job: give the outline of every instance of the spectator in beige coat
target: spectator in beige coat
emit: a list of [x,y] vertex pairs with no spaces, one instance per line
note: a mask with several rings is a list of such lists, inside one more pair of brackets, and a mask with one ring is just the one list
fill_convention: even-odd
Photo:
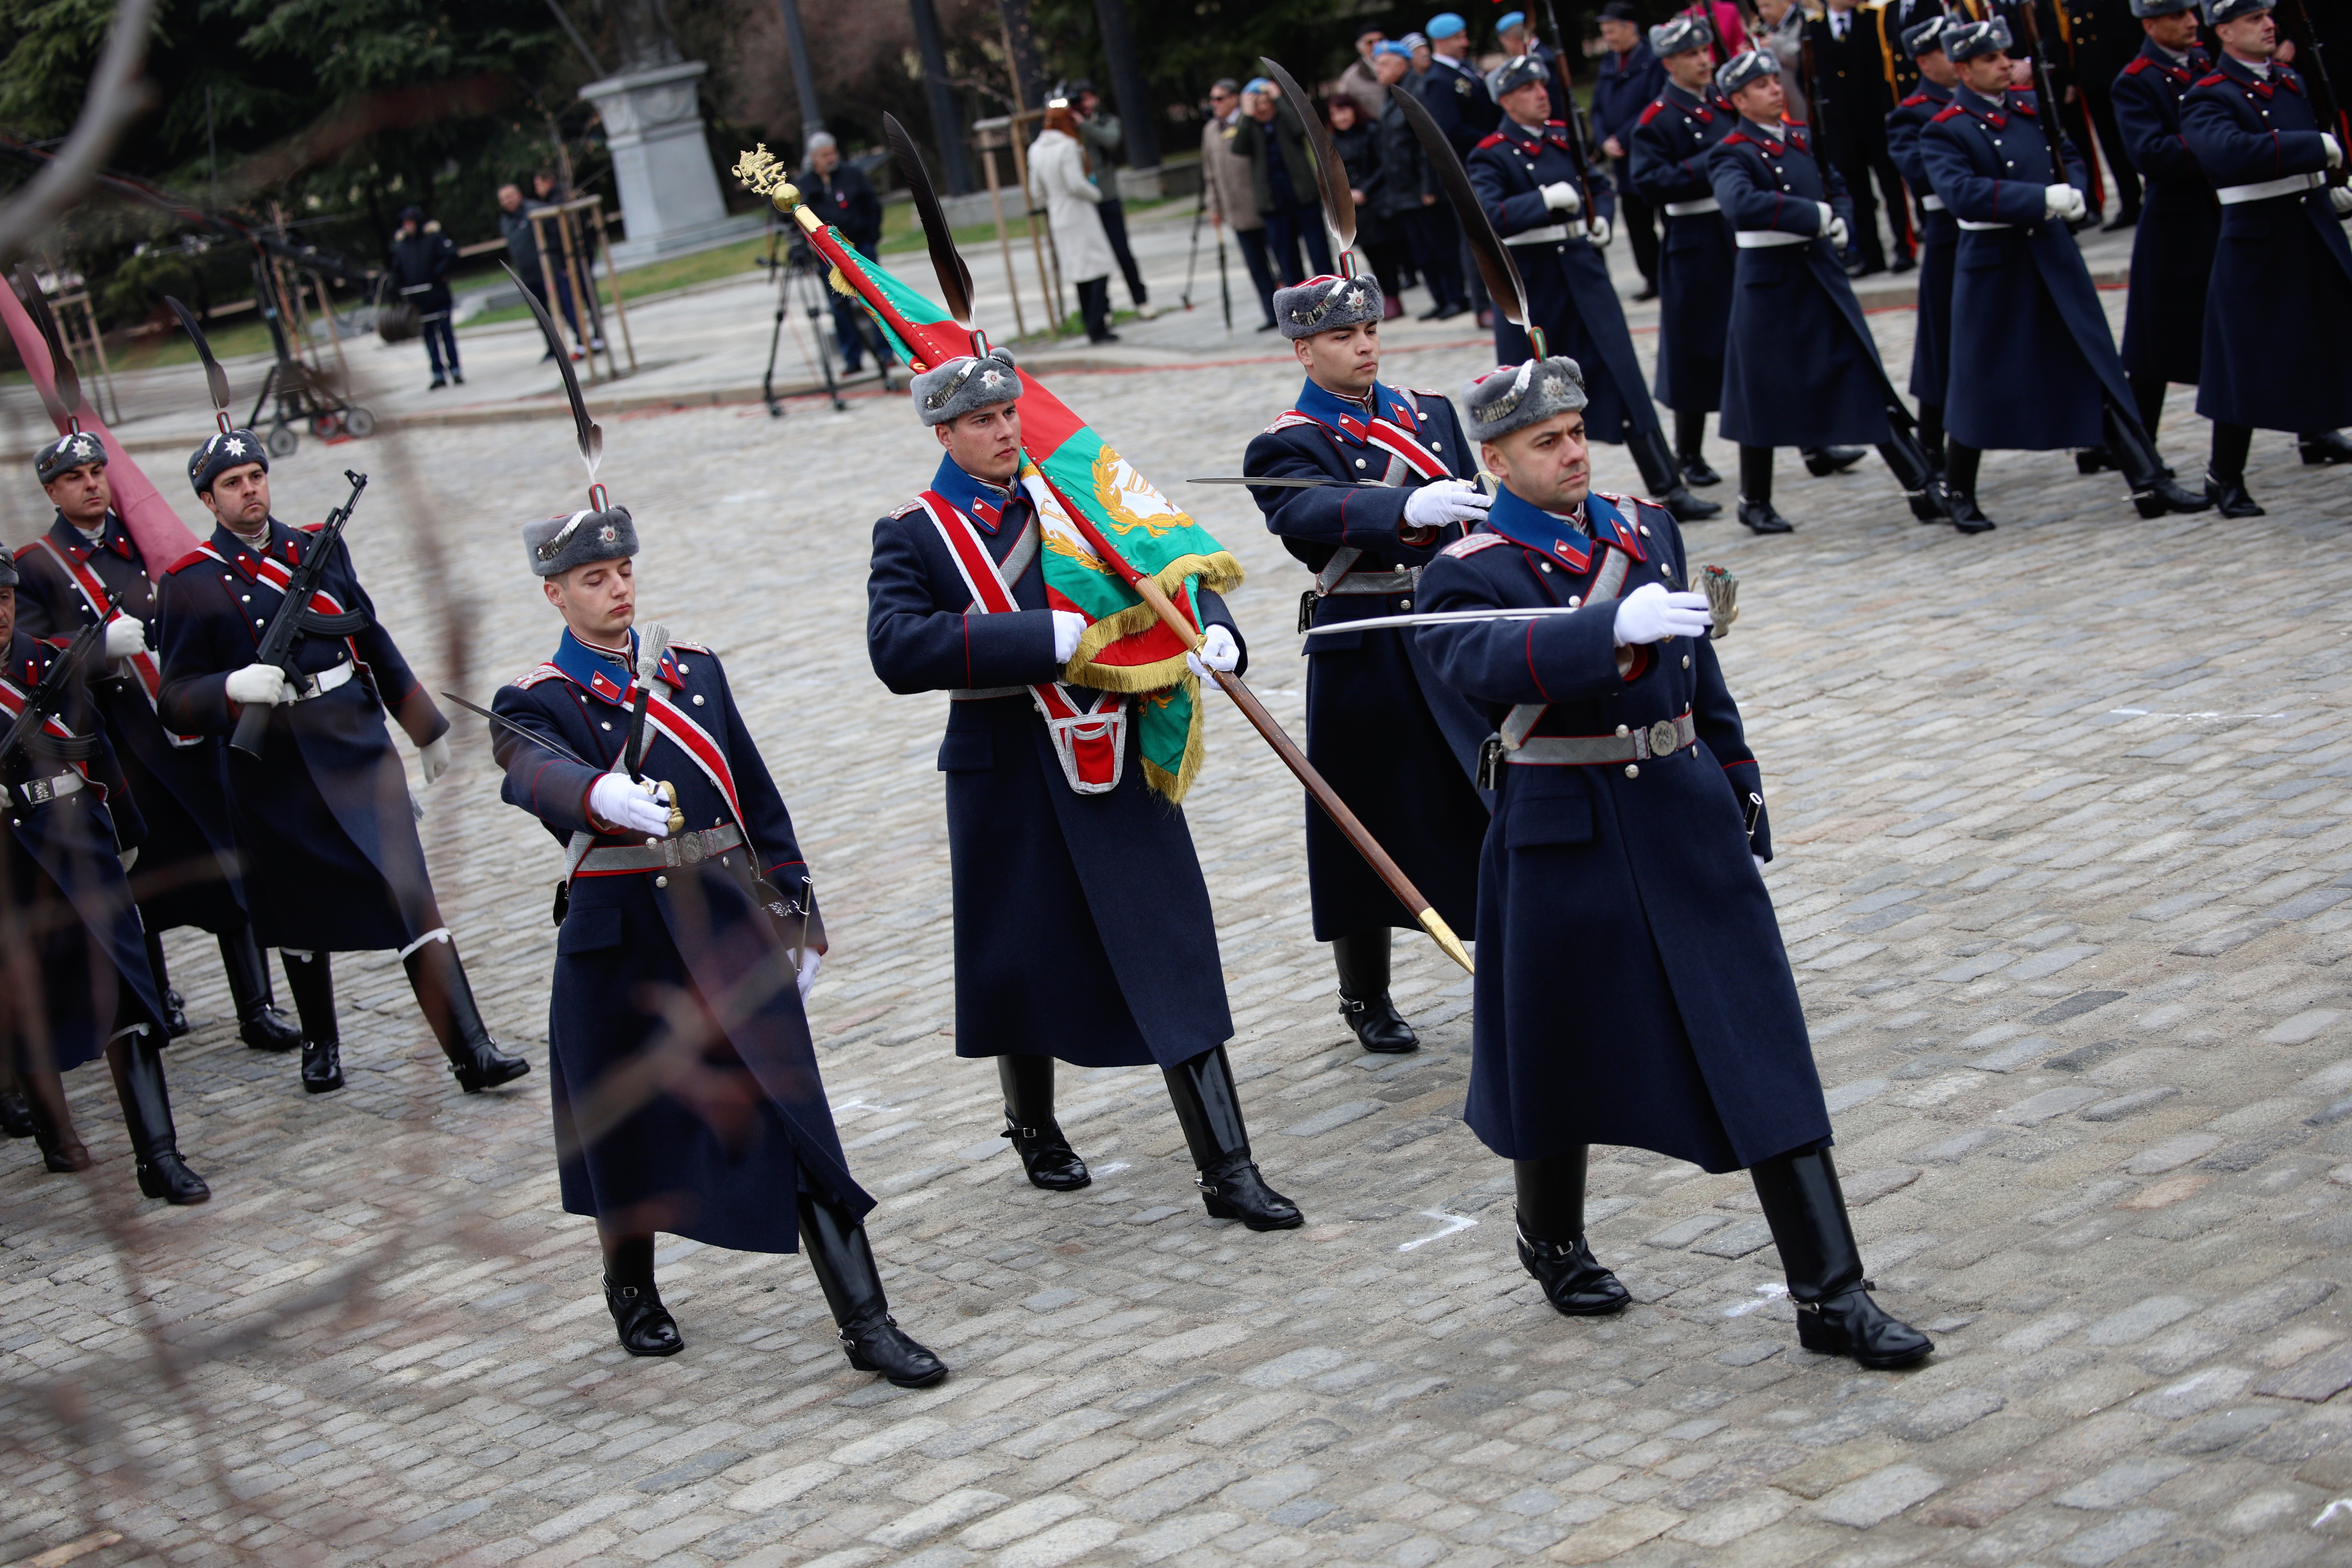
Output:
[[1096,344],[1118,340],[1109,324],[1108,279],[1115,259],[1097,208],[1102,195],[1090,178],[1076,115],[1066,103],[1048,109],[1044,129],[1029,151],[1029,184],[1032,199],[1045,207],[1061,276],[1074,287],[1088,339]]

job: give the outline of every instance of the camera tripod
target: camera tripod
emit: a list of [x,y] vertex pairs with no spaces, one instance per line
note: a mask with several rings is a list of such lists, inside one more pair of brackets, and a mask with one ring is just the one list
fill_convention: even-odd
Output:
[[[834,349],[829,340],[834,298],[827,278],[830,268],[796,232],[783,256],[778,256],[786,230],[772,227],[770,251],[758,264],[772,272],[779,288],[770,351],[762,384],[762,398],[772,417],[782,418],[785,410],[773,384],[782,336],[788,316],[797,310],[807,317],[813,344],[813,356],[835,410],[846,411],[833,364]],[[874,359],[886,392],[893,389],[888,351],[877,327],[859,310],[852,318],[862,345]]]

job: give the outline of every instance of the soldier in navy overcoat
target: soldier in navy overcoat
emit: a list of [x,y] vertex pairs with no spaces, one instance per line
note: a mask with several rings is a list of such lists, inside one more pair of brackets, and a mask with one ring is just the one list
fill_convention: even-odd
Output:
[[[1276,319],[1307,374],[1293,407],[1249,442],[1243,472],[1251,477],[1329,479],[1328,485],[1254,489],[1268,527],[1313,575],[1301,601],[1300,629],[1412,610],[1420,568],[1486,510],[1489,498],[1473,483],[1476,459],[1444,393],[1399,389],[1379,380],[1381,294],[1370,278],[1321,278],[1276,295]],[[1307,757],[1458,935],[1474,935],[1476,865],[1489,815],[1474,784],[1484,718],[1429,670],[1408,638],[1338,632],[1307,642]],[[1308,872],[1316,938],[1332,943],[1343,1015],[1366,1050],[1409,1052],[1418,1040],[1389,997],[1391,929],[1419,925],[1312,800],[1306,805]]]
[[1957,513],[1980,516],[1975,491],[1982,451],[1989,447],[2032,450],[2107,447],[2129,485],[2142,517],[2204,510],[2211,502],[2174,484],[2140,418],[2097,293],[2067,224],[2087,215],[2085,165],[2062,132],[2056,141],[2068,178],[2056,181],[2050,140],[2034,93],[2011,89],[2010,28],[1999,19],[1947,26],[1944,53],[1958,73],[1953,100],[1921,132],[1920,153],[1928,179],[1959,225],[1953,304],[1954,331],[1946,408],[1948,446],[1946,478]]
[[147,830],[135,884],[149,965],[173,1036],[188,1032],[181,1001],[169,984],[161,934],[173,928],[194,925],[216,937],[241,1037],[253,1048],[279,1052],[299,1047],[300,1033],[275,1009],[269,975],[246,907],[227,804],[222,743],[218,737],[172,735],[159,718],[160,665],[154,647],[155,592],[139,546],[110,506],[106,449],[96,436],[71,430],[36,454],[36,472],[58,512],[46,535],[18,551],[18,625],[37,637],[68,637],[101,617],[110,595],[120,600],[106,626],[106,673],[91,690],[113,748],[141,804]]
[[1707,174],[1707,152],[1736,125],[1737,117],[1713,90],[1713,29],[1706,20],[1680,14],[1649,31],[1649,41],[1669,79],[1657,98],[1642,111],[1628,141],[1628,177],[1643,198],[1663,213],[1665,228],[1659,263],[1660,323],[1655,397],[1675,414],[1674,451],[1685,482],[1699,487],[1721,482],[1702,454],[1706,415],[1720,408],[1727,339],[1733,296],[1734,241]]
[[[8,832],[0,836],[0,1035],[47,1170],[61,1173],[87,1170],[94,1163],[71,1121],[61,1074],[103,1055],[114,1081],[142,1193],[179,1205],[205,1202],[210,1191],[179,1154],[162,1057],[166,1038],[163,1005],[147,965],[144,942],[127,878],[147,831],[87,685],[87,668],[70,673],[66,699],[35,738],[0,764],[0,788]],[[38,639],[16,622],[18,573],[0,551],[0,733],[14,725],[32,694],[68,652],[59,643]]]
[[1690,590],[1691,566],[1674,519],[1661,507],[1590,490],[1580,376],[1572,360],[1555,358],[1499,368],[1465,390],[1470,433],[1503,487],[1486,522],[1427,568],[1423,602],[1433,613],[1547,610],[1543,619],[1454,621],[1415,632],[1442,675],[1486,710],[1496,726],[1496,811],[1482,865],[1473,1065],[1465,1119],[1487,1148],[1516,1163],[1521,1260],[1562,1313],[1596,1316],[1622,1309],[1628,1294],[1591,1252],[1582,1216],[1588,1148],[1593,1142],[1645,1148],[1718,1172],[1749,1167],[1788,1277],[1804,1346],[1885,1367],[1915,1363],[1933,1347],[1872,1301],[1829,1152],[1831,1129],[1798,996],[1761,869],[1771,851],[1759,773],[1709,638],[1709,597]]
[[[1066,1192],[1091,1179],[1054,1119],[1054,1065],[1160,1067],[1195,1163],[1207,1212],[1265,1230],[1301,1225],[1299,1210],[1265,1183],[1253,1160],[1224,1043],[1234,1033],[1207,891],[1183,813],[1149,790],[1127,699],[1060,683],[1087,624],[1080,613],[1047,607],[1036,509],[1024,483],[1017,376],[1006,350],[950,360],[912,378],[915,410],[946,451],[927,491],[876,523],[869,582],[868,653],[877,675],[894,693],[948,692],[951,702],[937,763],[944,775],[953,894],[957,1055],[997,1060],[1010,1139],[1034,1185]],[[1198,595],[1205,638],[1195,670],[1244,668],[1245,649],[1223,599],[1203,589]],[[1077,731],[1108,726],[1118,757],[1079,752]]]
[[[604,1262],[604,1293],[622,1346],[635,1355],[668,1355],[684,1344],[654,1279],[655,1235],[662,1231],[738,1251],[806,1253],[824,1291],[850,1364],[914,1388],[945,1378],[945,1365],[894,1326],[862,1222],[875,1202],[850,1175],[822,1083],[803,1005],[826,947],[807,865],[784,802],[743,721],[719,659],[707,646],[671,639],[656,658],[635,630],[636,533],[627,509],[604,505],[600,487],[589,508],[524,528],[526,559],[566,625],[552,658],[498,691],[492,710],[511,724],[492,732],[506,800],[536,816],[566,851],[549,1023],[551,1095],[564,1210],[596,1218]],[[635,777],[627,771],[632,733],[641,740]]]
[[2121,139],[2144,184],[2145,198],[2134,242],[2120,353],[2143,425],[2153,433],[2159,422],[2168,384],[2197,384],[2201,377],[2201,327],[2221,216],[2211,183],[2181,133],[2180,101],[2194,82],[2210,72],[2212,60],[2199,42],[2198,0],[2131,0],[2145,35],[2139,51],[2116,78],[2109,96]]
[[1917,300],[1909,391],[1917,405],[1918,436],[1931,463],[1940,468],[1943,460],[1944,413],[1952,326],[1951,306],[1958,226],[1940,196],[1936,195],[1919,153],[1920,132],[1930,120],[1950,103],[1956,73],[1943,51],[1942,30],[1948,18],[1938,13],[1904,30],[1903,44],[1919,70],[1916,89],[1902,100],[1887,117],[1887,150],[1919,207]]
[[2206,14],[2222,48],[2212,71],[2194,84],[2181,102],[2181,132],[2216,189],[2222,213],[2205,310],[2198,411],[2214,423],[2207,493],[2230,518],[2261,515],[2243,481],[2253,428],[2294,432],[2305,464],[2352,461],[2352,446],[2336,428],[2352,421],[2352,251],[2343,226],[2352,211],[2352,189],[2339,182],[2347,153],[2333,130],[2322,129],[2301,74],[2274,58],[2278,35],[2268,0],[2206,0]]
[[[1921,521],[1940,521],[1948,516],[1934,476],[1916,448],[1898,442],[1891,413],[1895,396],[1839,254],[1844,249],[1853,209],[1836,165],[1815,155],[1808,128],[1785,120],[1786,96],[1776,55],[1761,49],[1744,51],[1718,69],[1716,86],[1741,121],[1706,155],[1709,175],[1723,213],[1737,233],[1738,258],[1726,363],[1721,429],[1740,449],[1738,519],[1755,533],[1786,533],[1793,527],[1771,502],[1773,447],[1786,446],[1825,455],[1874,445],[1894,472]],[[1835,464],[1810,463],[1817,474]]]
[[230,820],[245,858],[245,887],[260,943],[280,948],[302,1033],[301,1082],[308,1092],[330,1092],[343,1086],[330,954],[394,948],[456,1080],[469,1094],[523,1075],[529,1062],[501,1052],[483,1024],[426,870],[404,773],[383,718],[388,710],[416,746],[427,785],[448,765],[447,722],[417,680],[359,581],[347,547],[339,541],[308,613],[322,629],[304,636],[294,658],[308,684],[299,691],[279,669],[254,658],[313,533],[271,517],[266,453],[249,429],[213,436],[190,458],[190,481],[217,521],[206,543],[168,569],[159,595],[163,646],[160,716],[176,732],[227,737],[248,705],[271,709],[259,757],[228,749]]
[[[1591,367],[1594,439],[1627,445],[1651,493],[1685,521],[1719,516],[1721,505],[1692,495],[1665,440],[1601,248],[1608,242],[1613,199],[1606,175],[1593,169],[1581,183],[1566,124],[1549,121],[1545,72],[1531,57],[1517,57],[1500,68],[1495,79],[1505,116],[1498,129],[1480,142],[1465,162],[1470,181],[1495,231],[1511,249],[1526,288],[1530,323],[1544,330],[1548,343]],[[1514,363],[1530,353],[1528,333],[1497,313],[1494,326],[1498,360]],[[1598,211],[1582,209],[1586,187]]]

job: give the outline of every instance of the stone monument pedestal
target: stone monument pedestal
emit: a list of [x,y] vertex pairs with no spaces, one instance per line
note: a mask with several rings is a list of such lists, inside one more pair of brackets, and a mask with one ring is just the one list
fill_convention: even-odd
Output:
[[703,249],[761,231],[766,219],[758,213],[729,216],[708,148],[697,98],[698,82],[709,68],[700,61],[689,61],[618,75],[583,86],[581,96],[597,106],[613,161],[625,237],[612,244],[615,267],[626,269],[662,258]]

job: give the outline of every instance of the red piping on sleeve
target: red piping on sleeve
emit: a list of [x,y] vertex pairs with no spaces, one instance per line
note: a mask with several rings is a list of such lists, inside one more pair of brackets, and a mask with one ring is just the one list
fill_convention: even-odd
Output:
[[1532,639],[1536,623],[1530,620],[1526,636],[1526,658],[1531,679],[1539,693],[1547,702],[1550,701],[1548,689],[1543,686],[1533,658]]
[[967,679],[966,685],[968,689],[976,685],[973,679],[970,644],[970,611],[963,613],[962,621],[963,636],[967,669]]

